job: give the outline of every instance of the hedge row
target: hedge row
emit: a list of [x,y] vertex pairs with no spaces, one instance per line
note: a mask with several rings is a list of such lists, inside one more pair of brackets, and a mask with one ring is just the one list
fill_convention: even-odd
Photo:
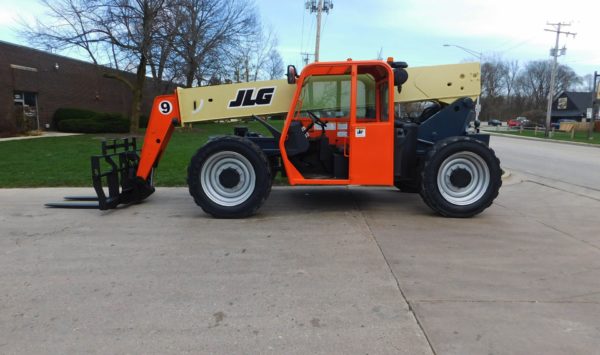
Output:
[[89,110],[70,108],[59,108],[54,114],[53,118],[53,122],[57,127],[61,121],[65,120],[78,119],[88,119],[93,117],[99,113]]
[[74,119],[60,120],[58,124],[58,130],[65,132],[88,133],[125,133],[129,132],[130,126],[129,120],[126,119],[121,116],[117,117],[111,117],[111,115],[98,115],[91,118],[83,119]]
[[[130,120],[122,115],[118,114],[101,113],[89,110],[68,108],[60,108],[55,113],[53,119],[55,125],[59,131],[67,132],[88,133],[125,133],[129,132],[130,126]],[[145,116],[140,116],[140,128],[146,128],[148,123],[148,118]]]

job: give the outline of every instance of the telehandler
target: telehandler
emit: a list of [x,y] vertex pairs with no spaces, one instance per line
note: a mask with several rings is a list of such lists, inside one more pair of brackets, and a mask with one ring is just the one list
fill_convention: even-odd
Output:
[[[280,80],[177,89],[174,94],[155,97],[143,145],[139,155],[134,138],[102,142],[102,155],[92,156],[92,180],[97,197],[64,197],[71,203],[52,203],[50,207],[99,208],[103,210],[141,201],[154,192],[153,174],[176,126],[194,122],[252,117],[266,127],[272,136],[266,137],[237,126],[232,135],[213,137],[194,154],[189,164],[187,182],[194,201],[207,213],[218,218],[241,218],[254,214],[269,196],[274,176],[279,173],[287,177],[290,185],[349,185],[394,186],[405,192],[418,192],[429,207],[441,215],[449,217],[471,217],[489,207],[498,194],[501,183],[500,163],[489,145],[489,136],[478,132],[478,122],[470,129],[474,114],[473,98],[480,94],[479,63],[408,68],[407,63],[388,60],[321,62],[309,64],[298,74],[294,66],[288,66],[287,80]],[[402,118],[395,111],[396,103],[431,101],[417,118]],[[281,132],[261,116],[288,112]],[[94,203],[73,203],[73,201],[98,201]]]

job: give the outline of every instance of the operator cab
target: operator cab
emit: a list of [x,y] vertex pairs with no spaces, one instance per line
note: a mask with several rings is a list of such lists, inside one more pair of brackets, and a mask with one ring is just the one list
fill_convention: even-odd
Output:
[[309,184],[317,180],[321,183],[332,183],[387,184],[387,180],[391,181],[393,173],[392,159],[385,149],[393,149],[393,101],[393,91],[394,75],[391,66],[381,61],[353,62],[313,63],[305,68],[298,79],[299,85],[283,131],[284,136],[282,152],[285,151],[284,165],[292,183]]

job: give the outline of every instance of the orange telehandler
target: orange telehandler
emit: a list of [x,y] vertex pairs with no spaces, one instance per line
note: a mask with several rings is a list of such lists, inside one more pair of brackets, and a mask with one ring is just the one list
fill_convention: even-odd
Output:
[[[471,217],[489,207],[498,194],[501,183],[500,163],[489,145],[489,136],[479,133],[477,121],[474,129],[468,129],[474,116],[473,98],[480,94],[479,63],[412,68],[389,57],[388,61],[360,61],[320,62],[307,65],[298,76],[294,66],[288,66],[287,80],[282,80],[179,89],[173,94],[155,98],[141,153],[137,150],[135,138],[102,142],[102,155],[92,156],[92,178],[97,197],[66,197],[71,203],[54,203],[49,207],[92,207],[104,210],[141,201],[154,192],[153,174],[176,126],[192,122],[252,117],[266,127],[272,136],[266,137],[237,126],[232,135],[213,137],[193,155],[188,168],[189,191],[195,202],[207,213],[219,218],[238,218],[253,215],[269,196],[273,177],[279,173],[287,177],[290,185],[350,185],[395,186],[405,192],[418,192],[426,204],[441,215],[451,217]],[[418,117],[401,117],[396,112],[396,103],[431,101]],[[287,116],[281,132],[260,116],[285,112]],[[95,200],[97,204],[73,203],[72,201]]]

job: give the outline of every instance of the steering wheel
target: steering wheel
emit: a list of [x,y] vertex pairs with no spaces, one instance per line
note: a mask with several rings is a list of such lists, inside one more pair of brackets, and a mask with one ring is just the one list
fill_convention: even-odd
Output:
[[320,126],[322,130],[322,133],[324,133],[325,129],[327,126],[327,122],[322,121],[319,117],[312,112],[313,111],[306,111],[310,117],[312,121],[312,122],[306,127],[305,132],[307,132],[316,124]]

